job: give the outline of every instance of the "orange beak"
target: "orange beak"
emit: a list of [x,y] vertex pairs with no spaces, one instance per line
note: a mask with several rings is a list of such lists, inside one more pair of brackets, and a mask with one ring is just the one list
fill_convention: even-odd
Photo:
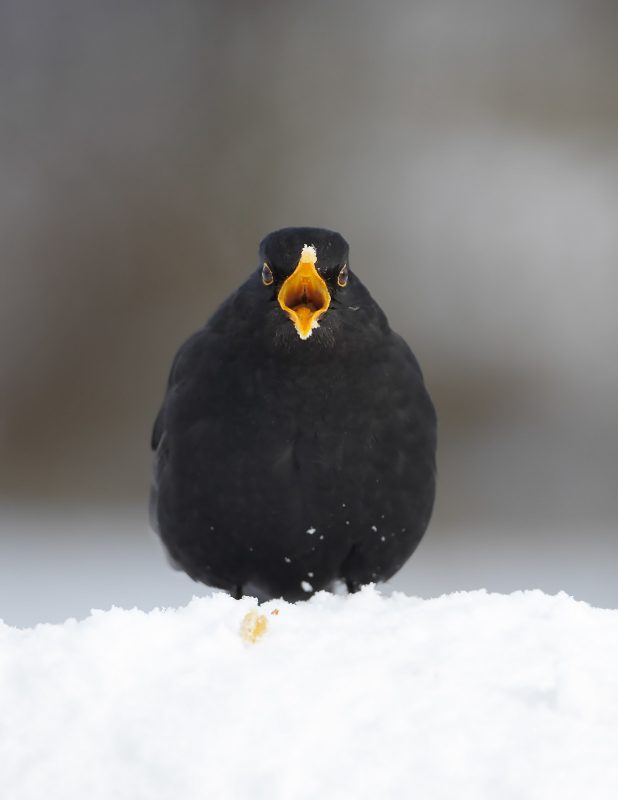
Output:
[[315,266],[317,255],[314,247],[305,245],[302,251],[300,259],[293,273],[285,280],[278,294],[278,301],[281,307],[288,315],[294,324],[301,339],[305,340],[310,336],[314,328],[318,327],[318,320],[328,309],[330,302],[330,295],[326,283],[318,273]]

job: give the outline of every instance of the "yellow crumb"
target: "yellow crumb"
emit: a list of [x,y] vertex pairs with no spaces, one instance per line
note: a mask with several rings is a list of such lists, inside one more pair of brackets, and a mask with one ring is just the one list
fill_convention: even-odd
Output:
[[240,628],[240,635],[246,642],[254,643],[263,636],[267,629],[268,622],[266,616],[262,614],[258,614],[254,608],[246,614],[242,621]]

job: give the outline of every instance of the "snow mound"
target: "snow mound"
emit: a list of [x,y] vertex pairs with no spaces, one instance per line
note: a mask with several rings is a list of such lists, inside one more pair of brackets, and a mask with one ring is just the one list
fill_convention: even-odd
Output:
[[618,798],[618,611],[594,609],[565,595],[548,596],[539,591],[501,595],[478,591],[422,600],[401,595],[386,597],[369,588],[348,598],[321,593],[306,603],[271,602],[259,607],[250,597],[237,601],[223,594],[195,600],[179,610],[94,612],[87,620],[21,630],[0,624],[0,784],[5,800],[137,800],[227,798],[441,798],[610,799]]

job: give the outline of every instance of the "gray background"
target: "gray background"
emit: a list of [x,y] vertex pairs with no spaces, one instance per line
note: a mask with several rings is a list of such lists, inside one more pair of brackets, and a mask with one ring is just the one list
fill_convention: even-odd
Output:
[[16,625],[84,616],[92,606],[174,604],[207,590],[169,569],[147,526],[148,437],[174,351],[256,264],[257,242],[268,230],[288,224],[322,225],[340,230],[351,243],[351,264],[419,356],[440,415],[439,496],[431,532],[393,586],[422,596],[464,588],[565,590],[594,604],[618,606],[617,564],[618,366],[618,5],[611,0],[423,0],[408,2],[100,2],[1,2],[0,8],[0,617]]

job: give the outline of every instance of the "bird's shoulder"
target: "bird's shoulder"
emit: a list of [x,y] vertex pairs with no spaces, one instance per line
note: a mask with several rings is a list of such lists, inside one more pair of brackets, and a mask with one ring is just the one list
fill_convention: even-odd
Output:
[[151,438],[151,447],[153,451],[157,449],[165,431],[165,424],[166,408],[174,396],[196,371],[200,364],[204,362],[204,352],[208,350],[208,345],[213,338],[208,323],[188,337],[178,349],[173,359],[167,381],[164,399],[154,422]]
[[409,430],[421,429],[428,432],[436,429],[436,413],[417,359],[406,341],[398,334],[391,330],[384,339],[381,357],[374,370],[373,386],[375,403],[372,424],[375,430],[380,429],[397,431],[405,428]]

